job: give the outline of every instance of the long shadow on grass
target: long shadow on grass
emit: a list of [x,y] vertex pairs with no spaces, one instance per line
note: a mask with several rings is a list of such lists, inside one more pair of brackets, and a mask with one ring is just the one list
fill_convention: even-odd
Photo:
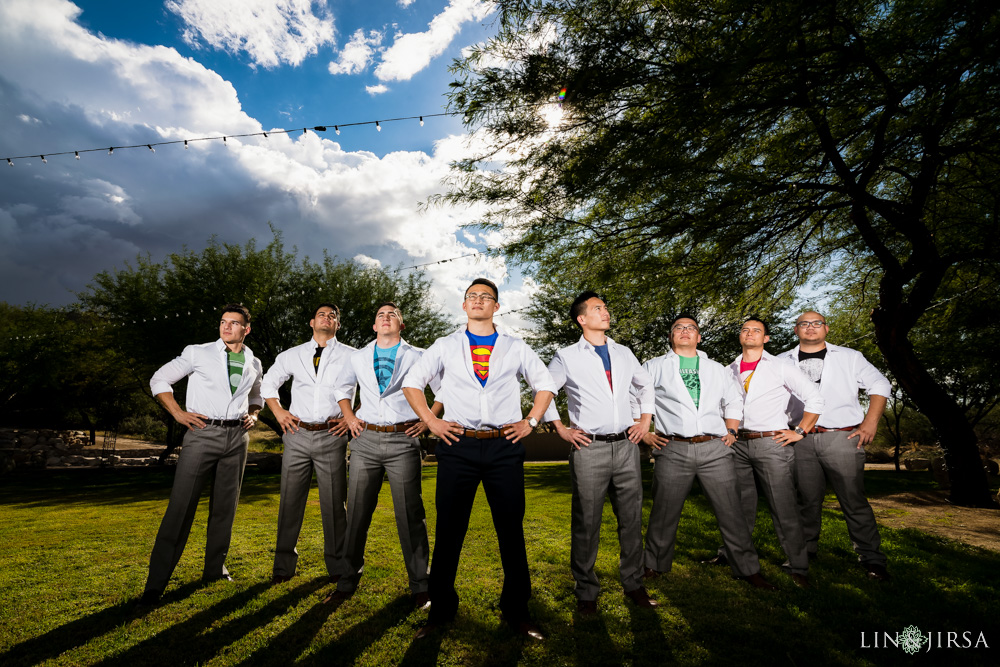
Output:
[[[23,507],[67,506],[77,504],[93,506],[112,505],[153,500],[167,500],[174,480],[174,466],[145,468],[36,471],[5,481],[0,490],[0,506],[14,504]],[[272,495],[277,496],[280,484],[280,474],[256,474],[245,476],[241,491],[241,499],[247,500],[260,496]]]
[[533,465],[527,464],[524,469],[525,488],[543,488],[549,491],[568,494],[572,492],[572,487],[568,464],[564,465],[549,464],[543,465]]
[[577,615],[574,619],[573,632],[573,650],[575,654],[577,664],[582,665],[623,664],[632,658],[628,655],[620,652],[611,637],[605,619],[599,613],[588,618]]
[[298,586],[252,613],[232,618],[224,623],[219,621],[244,607],[252,600],[270,587],[268,583],[261,583],[242,591],[135,645],[124,652],[106,659],[98,664],[102,666],[169,665],[203,663],[209,660],[229,645],[283,614],[305,597],[312,594],[326,583],[326,577],[319,577]]
[[[67,623],[32,639],[16,644],[8,651],[0,655],[0,664],[8,667],[15,665],[35,665],[86,643],[111,631],[130,619],[138,618],[152,612],[152,608],[137,608],[133,599]],[[197,582],[190,582],[170,591],[163,596],[161,604],[169,604],[187,597],[202,585]]]
[[[351,664],[384,634],[403,620],[413,611],[413,598],[407,594],[398,597],[375,614],[356,624],[326,645],[316,653],[296,664],[301,665],[320,665]],[[278,637],[271,644],[278,647]],[[287,655],[286,660],[277,664],[288,664]],[[249,664],[257,664],[256,658]]]

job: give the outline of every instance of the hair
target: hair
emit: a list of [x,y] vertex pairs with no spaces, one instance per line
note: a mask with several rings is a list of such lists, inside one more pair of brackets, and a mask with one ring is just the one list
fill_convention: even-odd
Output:
[[322,308],[330,308],[339,319],[340,315],[340,310],[336,304],[329,302],[324,302],[316,305],[313,311],[313,319],[315,318],[315,314]]
[[499,292],[497,287],[495,283],[485,278],[478,278],[473,280],[465,292],[467,294],[469,290],[476,285],[483,285],[492,289],[498,303],[499,301]]
[[579,323],[577,318],[585,312],[586,308],[586,303],[589,299],[596,298],[601,298],[595,291],[584,291],[576,297],[571,306],[569,313],[571,322],[582,329],[582,327]]
[[247,325],[250,323],[251,317],[249,310],[241,304],[229,303],[224,306],[221,311],[220,316],[226,314],[224,313],[233,312],[238,313],[242,315],[244,319],[244,324]]
[[695,322],[695,325],[700,328],[700,324],[694,314],[682,312],[674,317],[671,323],[670,328],[672,330],[674,326],[681,319],[689,319]]
[[403,315],[401,310],[397,304],[393,301],[383,301],[376,306],[376,315],[384,306],[389,306],[393,308],[396,312],[401,323],[403,322]]
[[743,324],[744,326],[747,322],[754,321],[761,323],[764,329],[764,334],[769,336],[769,325],[765,320],[758,316],[752,315],[744,320]]
[[822,313],[816,310],[810,309],[803,311],[800,315],[796,317],[796,324],[800,318],[805,314],[809,312],[813,312],[824,320],[824,324],[826,320],[826,316]]

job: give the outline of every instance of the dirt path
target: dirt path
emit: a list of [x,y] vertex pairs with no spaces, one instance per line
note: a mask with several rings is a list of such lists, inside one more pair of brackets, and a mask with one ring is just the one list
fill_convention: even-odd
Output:
[[914,528],[933,535],[1000,552],[1000,511],[960,507],[948,504],[944,491],[919,491],[869,498],[879,524],[894,528]]

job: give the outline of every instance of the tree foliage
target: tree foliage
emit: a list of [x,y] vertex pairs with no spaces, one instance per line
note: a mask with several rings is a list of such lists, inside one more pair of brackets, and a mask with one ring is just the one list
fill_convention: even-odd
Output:
[[[803,288],[841,280],[869,281],[879,295],[872,316],[876,342],[894,376],[938,430],[954,480],[952,501],[970,504],[990,503],[972,429],[950,387],[929,373],[930,360],[917,356],[910,334],[937,300],[966,274],[994,275],[1000,256],[996,246],[1000,147],[1000,11],[995,4],[964,0],[846,0],[841,2],[720,0],[500,0],[499,33],[456,64],[451,104],[487,143],[484,152],[456,164],[449,201],[489,203],[483,226],[503,229],[509,241],[500,251],[522,261],[542,279],[564,285],[604,283],[623,271],[634,290],[654,297],[669,291],[698,296],[720,312],[779,311]],[[563,88],[566,96],[557,109],[556,94]]]

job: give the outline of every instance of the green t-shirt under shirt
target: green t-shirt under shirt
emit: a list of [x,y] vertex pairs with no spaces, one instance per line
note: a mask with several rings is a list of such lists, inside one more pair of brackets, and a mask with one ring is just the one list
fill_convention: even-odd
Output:
[[679,370],[681,378],[691,397],[697,409],[699,405],[700,395],[699,356],[687,357],[678,355],[680,363]]
[[240,384],[243,372],[245,360],[245,354],[241,352],[239,353],[227,352],[228,361],[229,381],[232,395],[234,394]]

